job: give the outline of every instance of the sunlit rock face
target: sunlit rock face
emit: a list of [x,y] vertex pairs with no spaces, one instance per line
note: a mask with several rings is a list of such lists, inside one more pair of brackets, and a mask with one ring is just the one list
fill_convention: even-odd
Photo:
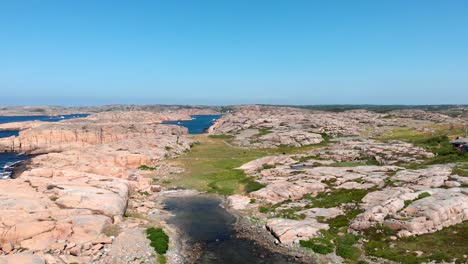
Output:
[[25,125],[19,136],[2,139],[0,143],[2,150],[24,151],[30,154],[41,154],[32,158],[16,178],[0,181],[0,229],[2,244],[11,245],[11,252],[15,253],[21,247],[36,251],[46,252],[52,250],[54,256],[64,254],[67,261],[76,262],[89,262],[94,257],[103,255],[102,250],[113,240],[102,233],[109,225],[120,222],[128,206],[132,192],[143,192],[150,193],[158,190],[152,184],[150,178],[145,178],[138,167],[144,165],[152,168],[159,161],[182,153],[188,150],[193,142],[185,137],[188,129],[177,126],[158,124],[162,121],[191,118],[185,114],[164,114],[135,111],[136,112],[108,112],[94,115],[84,118],[55,123],[44,122]]

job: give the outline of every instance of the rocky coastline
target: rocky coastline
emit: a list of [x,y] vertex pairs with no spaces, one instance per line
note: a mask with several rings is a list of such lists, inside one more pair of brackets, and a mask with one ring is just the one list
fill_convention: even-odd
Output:
[[[250,150],[260,151],[234,170],[254,185],[254,189],[236,188],[223,199],[223,207],[236,217],[235,232],[237,237],[251,240],[269,250],[290,257],[291,261],[303,263],[388,262],[379,250],[392,252],[399,244],[465,224],[468,219],[467,166],[463,156],[451,153],[450,160],[446,161],[446,135],[452,137],[463,132],[467,120],[423,111],[398,111],[380,113],[364,110],[329,112],[272,106],[238,106],[218,120],[209,130],[209,137],[217,138],[248,156]],[[201,254],[200,248],[189,241],[181,229],[167,223],[171,215],[164,207],[165,198],[198,195],[199,191],[181,190],[169,184],[174,176],[182,173],[183,169],[166,162],[184,156],[198,143],[188,135],[186,128],[160,123],[170,120],[188,120],[193,113],[210,113],[214,110],[180,109],[162,112],[137,110],[118,110],[94,113],[87,117],[57,122],[29,122],[0,125],[0,129],[19,129],[19,135],[0,139],[0,151],[20,151],[35,156],[15,168],[15,179],[0,180],[0,263],[155,263],[159,256],[150,245],[144,230],[150,227],[162,227],[170,237],[169,250],[166,255],[168,263],[195,263]],[[434,257],[430,250],[413,248],[405,256],[414,261],[431,261]]]

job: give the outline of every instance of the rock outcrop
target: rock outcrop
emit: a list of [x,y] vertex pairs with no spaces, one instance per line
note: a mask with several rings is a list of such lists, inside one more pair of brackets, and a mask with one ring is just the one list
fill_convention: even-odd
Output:
[[152,169],[159,160],[178,155],[190,149],[192,141],[184,137],[188,130],[178,126],[157,124],[162,121],[174,118],[183,118],[187,116],[178,114],[168,115],[140,112],[106,112],[85,118],[52,123],[45,123],[22,130],[19,136],[1,139],[0,144],[4,150],[23,151],[32,154],[41,154],[28,161],[20,174],[14,179],[0,181],[0,241],[11,248],[6,247],[1,251],[16,257],[22,247],[38,254],[53,252],[43,257],[50,263],[88,263],[106,257],[113,239],[105,234],[106,229],[121,222],[127,208],[132,192],[140,192],[151,193],[159,190],[139,167]]

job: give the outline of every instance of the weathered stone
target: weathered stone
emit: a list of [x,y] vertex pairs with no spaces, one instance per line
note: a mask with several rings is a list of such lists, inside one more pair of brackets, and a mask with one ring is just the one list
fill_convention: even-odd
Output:
[[306,240],[316,236],[321,229],[327,229],[329,228],[327,224],[318,223],[318,222],[312,219],[299,221],[286,219],[273,218],[268,220],[266,224],[266,228],[282,243],[286,243],[287,244],[300,241],[298,240]]

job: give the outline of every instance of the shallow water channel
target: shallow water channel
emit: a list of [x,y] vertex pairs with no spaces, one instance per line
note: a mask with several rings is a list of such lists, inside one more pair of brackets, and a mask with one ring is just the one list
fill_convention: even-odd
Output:
[[200,244],[203,251],[201,256],[197,263],[208,264],[217,263],[235,264],[258,263],[270,263],[274,264],[291,263],[297,263],[286,256],[272,252],[265,248],[258,245],[252,241],[235,237],[234,225],[236,220],[234,216],[220,206],[221,200],[213,196],[208,196],[200,195],[196,196],[179,198],[168,198],[165,202],[166,209],[175,215],[167,222],[177,226],[187,237],[192,242]]

